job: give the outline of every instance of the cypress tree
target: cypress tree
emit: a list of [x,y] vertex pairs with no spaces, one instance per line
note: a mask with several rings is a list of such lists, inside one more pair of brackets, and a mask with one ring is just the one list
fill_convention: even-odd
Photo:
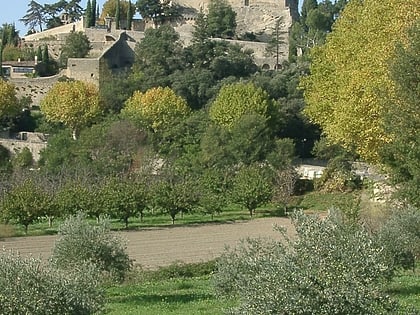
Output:
[[119,29],[120,27],[120,2],[121,1],[117,0],[116,7],[115,19],[116,29]]
[[91,20],[92,14],[92,9],[91,2],[92,1],[88,0],[87,3],[85,15],[86,21],[85,25],[87,26],[85,27],[89,27],[92,26]]
[[48,46],[46,45],[44,45],[44,47],[42,55],[42,61],[47,64],[49,61],[49,57]]
[[40,62],[43,60],[42,55],[42,50],[41,46],[38,46],[36,55],[37,57],[37,61]]
[[132,19],[133,15],[132,10],[132,6],[131,1],[128,1],[127,16],[127,30],[131,30]]
[[91,26],[95,26],[96,24],[97,17],[96,13],[96,9],[97,3],[96,5],[96,0],[92,0],[91,5]]

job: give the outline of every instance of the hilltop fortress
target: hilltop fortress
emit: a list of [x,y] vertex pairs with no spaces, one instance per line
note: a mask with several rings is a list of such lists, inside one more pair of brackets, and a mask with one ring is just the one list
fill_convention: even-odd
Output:
[[[130,67],[134,61],[134,48],[137,42],[141,41],[144,36],[145,29],[154,27],[152,22],[145,20],[134,20],[131,26],[131,30],[117,30],[111,18],[106,21],[98,21],[98,27],[86,28],[83,20],[26,36],[22,40],[24,46],[30,47],[35,49],[39,46],[47,45],[50,55],[54,58],[58,58],[67,35],[73,31],[82,31],[87,35],[91,43],[92,49],[86,58],[69,58],[67,67],[56,76],[44,78],[27,78],[9,79],[15,84],[18,96],[27,96],[31,97],[33,105],[37,105],[53,84],[62,76],[95,83],[99,85],[101,73],[104,67],[114,70]],[[279,47],[279,62],[288,58],[288,32],[293,20],[298,17],[298,0],[227,0],[236,13],[237,26],[236,31],[238,38],[242,38],[246,34],[253,34],[257,41],[229,40],[231,42],[236,43],[247,49],[253,49],[255,62],[264,69],[275,69],[277,61],[277,56],[265,57],[266,43],[276,28],[276,23],[280,24],[278,32],[284,42]],[[184,45],[189,45],[196,16],[202,10],[206,14],[208,1],[194,0],[177,0],[176,4],[180,7],[181,16],[169,22],[179,34]],[[124,25],[125,20],[120,24]]]

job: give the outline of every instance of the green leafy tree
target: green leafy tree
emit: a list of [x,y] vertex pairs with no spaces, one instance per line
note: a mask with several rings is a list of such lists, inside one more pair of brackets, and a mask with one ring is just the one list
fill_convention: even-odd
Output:
[[[99,18],[102,21],[104,21],[105,17],[109,16],[110,17],[116,17],[117,0],[107,0],[103,5],[101,14]],[[120,18],[123,17],[128,17],[128,13],[130,10],[131,14],[131,19],[135,13],[135,5],[130,2],[132,1],[123,0],[119,0],[120,4]]]
[[162,1],[156,0],[137,0],[136,4],[136,8],[143,18],[152,20],[156,26],[163,23],[163,22],[168,20],[179,15],[177,8],[171,1],[166,0]]
[[47,120],[55,122],[60,122],[67,126],[73,130],[73,138],[76,139],[81,128],[85,127],[101,114],[102,109],[99,103],[99,93],[97,87],[92,84],[80,81],[69,81],[67,82],[57,82],[49,91],[42,101],[40,105],[42,113],[46,116]]
[[326,218],[319,218],[299,213],[293,216],[293,222],[297,235],[292,239],[281,229],[282,240],[265,240],[257,239],[244,241],[236,248],[227,250],[218,262],[215,277],[216,288],[222,296],[231,295],[239,299],[239,306],[230,310],[232,314],[280,314],[286,311],[291,314],[397,314],[397,306],[385,291],[384,283],[389,274],[390,268],[384,255],[382,246],[377,246],[369,234],[362,227],[344,224],[337,216],[331,215]]
[[170,85],[170,79],[169,75],[177,70],[182,69],[181,54],[182,50],[182,46],[179,40],[179,34],[169,25],[163,25],[156,29],[149,28],[145,32],[143,40],[136,44],[135,51],[136,56],[134,65],[133,66],[133,72],[142,74],[142,79],[140,80],[141,88],[144,91],[152,87],[160,86],[164,87]]
[[233,178],[232,189],[232,201],[240,205],[249,211],[250,216],[253,216],[256,208],[265,204],[271,200],[273,191],[271,183],[271,180],[267,171],[263,166],[257,165],[252,165],[241,168]]
[[185,100],[178,96],[169,88],[158,87],[151,89],[144,93],[137,91],[134,94],[127,102],[121,113],[123,117],[135,121],[156,132],[157,131],[168,128],[177,122],[177,118],[185,118],[190,114],[190,110]]
[[191,176],[185,176],[177,174],[167,166],[170,169],[164,169],[159,179],[156,180],[152,183],[150,193],[150,203],[153,207],[161,210],[162,212],[170,215],[173,224],[175,224],[175,219],[178,214],[184,214],[192,211],[197,205],[198,199],[195,182],[192,180]]
[[385,145],[381,153],[382,161],[389,166],[393,180],[400,188],[398,193],[401,200],[406,200],[416,206],[420,206],[420,198],[418,193],[420,188],[420,167],[418,158],[420,155],[420,117],[418,111],[420,104],[420,87],[418,83],[420,79],[420,21],[419,18],[410,30],[407,44],[398,44],[395,59],[392,60],[390,68],[391,78],[395,85],[395,95],[389,97],[389,103],[385,105],[386,111],[384,122],[384,128],[387,133],[392,135],[392,140],[389,144]]
[[[73,178],[69,177],[65,182],[61,184],[54,197],[54,202],[57,209],[58,214],[62,217],[67,217],[70,215],[74,215],[80,212],[88,213],[93,210],[96,202],[95,198],[91,198],[92,194],[91,188],[95,187],[92,182],[87,180],[83,178]],[[104,210],[98,214],[103,214]]]
[[379,161],[379,152],[384,145],[392,140],[392,136],[385,131],[384,124],[385,104],[383,94],[392,93],[396,85],[391,81],[388,63],[396,54],[394,47],[397,41],[407,41],[407,28],[420,16],[420,10],[416,0],[408,1],[388,0],[379,2],[369,0],[362,2],[350,2],[345,8],[336,23],[334,29],[328,37],[325,45],[313,50],[310,75],[301,82],[305,92],[306,105],[305,112],[312,121],[320,125],[328,139],[335,143],[341,144],[348,150],[355,148],[362,158],[372,161]]
[[143,218],[147,203],[147,191],[146,184],[138,179],[131,179],[115,177],[108,180],[102,185],[101,190],[100,204],[107,212],[113,218],[121,219],[124,223],[126,228],[128,228],[130,218],[139,216]]
[[29,225],[34,223],[40,217],[44,215],[44,211],[49,205],[49,199],[47,194],[31,179],[27,178],[20,183],[16,183],[6,194],[1,202],[3,213],[7,220],[23,226],[26,234],[27,234]]
[[89,39],[85,33],[81,32],[72,32],[67,36],[61,51],[60,60],[62,65],[67,65],[68,58],[83,58],[87,56],[92,47],[91,46]]
[[213,220],[214,215],[221,213],[223,209],[226,205],[228,200],[227,193],[227,187],[225,179],[222,172],[218,170],[211,168],[203,170],[203,174],[200,175],[198,182],[199,187],[198,198],[198,205],[201,210],[206,214],[210,214]]
[[226,0],[211,0],[208,6],[207,23],[208,32],[211,37],[233,38],[235,34],[236,24],[236,14],[235,12]]
[[217,123],[227,128],[232,128],[244,114],[257,114],[267,118],[269,115],[271,103],[267,93],[260,88],[251,83],[247,83],[239,82],[240,83],[229,84],[222,87],[219,92],[215,100],[211,105],[209,111],[210,118]]
[[48,139],[47,147],[40,152],[40,159],[37,164],[40,166],[42,171],[50,174],[60,174],[65,168],[68,172],[73,164],[74,166],[75,154],[76,150],[74,142],[71,137],[71,131],[66,129],[58,131],[54,134]]

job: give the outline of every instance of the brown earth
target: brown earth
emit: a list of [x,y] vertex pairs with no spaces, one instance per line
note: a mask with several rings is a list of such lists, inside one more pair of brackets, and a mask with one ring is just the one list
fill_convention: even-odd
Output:
[[[135,262],[145,268],[155,268],[168,265],[174,262],[182,261],[187,263],[194,262],[208,261],[219,256],[226,246],[234,246],[240,240],[249,237],[265,237],[280,238],[280,233],[274,230],[274,226],[285,226],[289,231],[293,231],[290,220],[285,218],[263,218],[240,222],[219,224],[211,224],[187,226],[156,228],[143,229],[138,231],[120,232],[121,236],[127,240],[127,249],[130,256]],[[38,236],[34,237],[23,237],[7,238],[0,242],[0,246],[7,250],[17,251],[23,256],[30,255],[47,259],[50,255],[56,236]]]

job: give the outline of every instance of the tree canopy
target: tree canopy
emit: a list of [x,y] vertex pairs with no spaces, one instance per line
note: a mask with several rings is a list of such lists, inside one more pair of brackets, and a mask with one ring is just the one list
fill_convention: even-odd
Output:
[[245,114],[258,114],[268,118],[270,107],[270,101],[266,92],[251,83],[238,82],[236,83],[224,85],[220,90],[215,100],[211,105],[209,112],[211,119],[222,126],[229,128],[232,128],[237,121]]
[[414,27],[410,29],[408,41],[406,45],[398,43],[396,57],[391,63],[390,68],[391,78],[395,86],[395,94],[389,98],[389,104],[384,121],[385,131],[389,133],[392,137],[392,141],[384,147],[381,153],[382,161],[391,168],[394,182],[401,187],[400,192],[403,198],[416,206],[420,206],[420,197],[419,193],[420,185],[420,112],[419,114],[420,103],[420,19],[418,19]]
[[235,12],[226,0],[210,0],[209,7],[208,5],[207,24],[208,32],[211,37],[231,38],[234,36],[236,27],[236,14]]
[[189,115],[190,110],[185,100],[177,95],[169,88],[156,87],[158,88],[153,88],[144,93],[136,91],[131,98],[127,101],[125,106],[122,111],[123,116],[133,120],[138,121],[145,126],[155,131],[165,129],[172,125],[180,118],[184,118]]
[[403,1],[399,0],[387,0],[381,1],[367,0],[362,2],[358,1],[351,2],[347,5],[324,46],[313,49],[312,55],[311,74],[302,80],[302,85],[307,105],[304,111],[312,121],[320,125],[326,135],[332,142],[341,144],[348,150],[354,149],[366,160],[377,161],[379,149],[391,140],[391,135],[385,132],[383,124],[385,107],[383,94],[393,90],[394,86],[389,75],[388,61],[395,56],[395,42],[400,41],[406,42],[407,29],[420,15],[420,9],[416,0]]
[[75,139],[81,128],[92,122],[102,111],[99,101],[99,93],[97,87],[93,84],[80,81],[69,81],[67,82],[58,82],[53,86],[42,100],[40,105],[42,113],[45,115],[47,120],[55,122],[59,122],[72,129],[74,133],[73,136]]
[[0,78],[0,119],[10,116],[14,116],[18,113],[20,108],[18,100],[16,94],[15,88],[13,84],[6,81]]

